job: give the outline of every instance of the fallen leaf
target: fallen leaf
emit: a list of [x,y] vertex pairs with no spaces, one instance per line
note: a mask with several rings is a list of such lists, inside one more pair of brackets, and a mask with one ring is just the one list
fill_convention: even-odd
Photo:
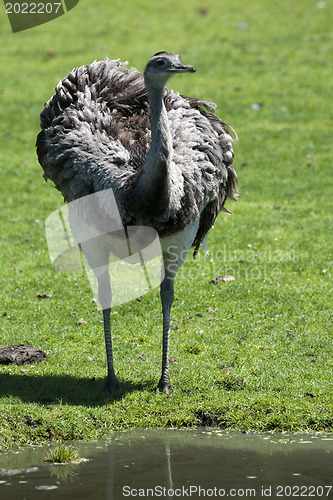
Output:
[[239,30],[247,30],[249,28],[249,24],[247,22],[244,22],[240,23],[235,27]]
[[233,281],[235,280],[235,276],[229,275],[221,275],[223,276],[219,276],[219,278],[221,281],[225,281],[225,282],[229,281]]
[[80,318],[77,323],[79,325],[83,325],[88,323],[82,318]]
[[199,8],[198,10],[198,14],[202,16],[206,16],[208,13],[208,9],[204,8]]
[[233,281],[235,280],[235,276],[229,275],[219,275],[219,276],[209,281],[210,283],[217,284],[221,281],[227,282],[228,281]]

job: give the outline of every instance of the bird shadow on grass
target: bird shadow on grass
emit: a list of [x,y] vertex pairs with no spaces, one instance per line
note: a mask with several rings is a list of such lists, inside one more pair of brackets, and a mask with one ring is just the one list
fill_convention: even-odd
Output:
[[154,386],[154,381],[145,381],[137,383],[130,381],[120,381],[120,388],[110,395],[104,390],[105,378],[94,379],[88,378],[79,378],[68,375],[32,375],[0,374],[0,397],[14,397],[18,398],[23,402],[31,402],[49,405],[55,405],[64,404],[90,406],[102,406],[123,398],[127,394],[136,391],[153,390]]

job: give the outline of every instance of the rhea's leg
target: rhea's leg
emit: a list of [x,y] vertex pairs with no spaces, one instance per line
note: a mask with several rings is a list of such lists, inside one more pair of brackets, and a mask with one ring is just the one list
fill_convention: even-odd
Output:
[[112,296],[111,291],[110,274],[107,266],[105,266],[103,270],[100,269],[97,276],[98,286],[98,298],[103,310],[104,331],[107,360],[108,373],[104,389],[110,393],[119,388],[119,384],[116,377],[113,364],[112,340],[111,333],[110,315],[111,311],[111,300]]
[[172,391],[172,387],[169,376],[169,348],[170,326],[170,318],[171,308],[174,298],[174,279],[170,277],[165,277],[161,284],[160,293],[162,305],[163,323],[163,340],[162,363],[162,372],[160,380],[158,384],[157,389],[162,392],[168,393]]
[[174,280],[179,269],[183,264],[193,241],[199,225],[199,218],[192,225],[187,227],[181,232],[175,235],[172,235],[161,240],[161,245],[163,253],[164,269],[164,278],[161,284],[160,291],[162,305],[163,321],[163,344],[162,367],[162,373],[157,389],[168,393],[172,388],[169,376],[169,347],[170,325],[170,317],[171,309],[174,299]]
[[106,308],[108,309],[103,309],[104,331],[105,337],[105,341],[107,360],[108,373],[105,385],[104,390],[109,392],[111,394],[115,390],[119,389],[119,384],[116,377],[113,364],[112,339],[111,335],[110,316],[111,308]]

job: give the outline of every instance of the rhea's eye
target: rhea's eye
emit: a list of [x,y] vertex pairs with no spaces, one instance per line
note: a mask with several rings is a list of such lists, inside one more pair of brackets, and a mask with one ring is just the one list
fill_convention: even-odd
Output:
[[165,65],[165,61],[162,59],[158,59],[157,58],[156,63],[158,66],[162,66]]

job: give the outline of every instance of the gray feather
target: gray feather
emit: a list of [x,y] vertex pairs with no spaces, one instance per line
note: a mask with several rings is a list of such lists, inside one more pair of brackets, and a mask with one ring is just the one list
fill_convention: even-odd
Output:
[[180,95],[170,90],[165,91],[164,102],[167,112],[172,140],[172,160],[183,182],[174,182],[170,205],[159,217],[131,213],[124,204],[124,193],[134,185],[149,148],[151,139],[148,98],[142,73],[117,61],[106,59],[72,70],[56,87],[54,96],[46,103],[41,114],[41,131],[37,138],[37,154],[44,171],[44,178],[52,180],[67,202],[100,190],[113,189],[124,225],[142,224],[154,227],[162,237],[180,231],[200,217],[199,229],[194,242],[196,251],[228,197],[235,197],[237,177],[232,165],[233,157],[232,143],[235,136],[234,131],[213,114],[214,104]]
[[[228,197],[235,197],[237,177],[232,165],[233,159],[232,142],[236,135],[231,128],[216,117],[213,104],[180,95],[164,87],[171,76],[178,73],[193,73],[196,69],[184,65],[177,54],[159,52],[149,59],[143,75],[135,69],[128,69],[124,63],[107,59],[74,69],[56,87],[54,96],[46,103],[41,115],[41,131],[37,138],[37,154],[44,171],[44,178],[52,180],[67,202],[81,199],[69,210],[71,229],[97,279],[99,301],[102,306],[108,370],[106,388],[110,393],[119,387],[113,363],[110,317],[112,293],[108,264],[110,252],[116,255],[120,244],[122,257],[124,237],[97,228],[113,226],[113,218],[117,221],[121,234],[133,228],[125,226],[149,226],[158,231],[163,260],[163,277],[160,288],[163,321],[162,373],[157,389],[168,392],[172,389],[169,374],[169,348],[170,312],[174,297],[174,279],[192,245],[195,249],[194,256]],[[86,206],[86,195],[105,191],[105,199],[92,209]],[[86,236],[96,233],[100,236],[95,240]],[[108,212],[107,205],[111,203],[113,208]],[[115,200],[118,211],[113,209]]]

